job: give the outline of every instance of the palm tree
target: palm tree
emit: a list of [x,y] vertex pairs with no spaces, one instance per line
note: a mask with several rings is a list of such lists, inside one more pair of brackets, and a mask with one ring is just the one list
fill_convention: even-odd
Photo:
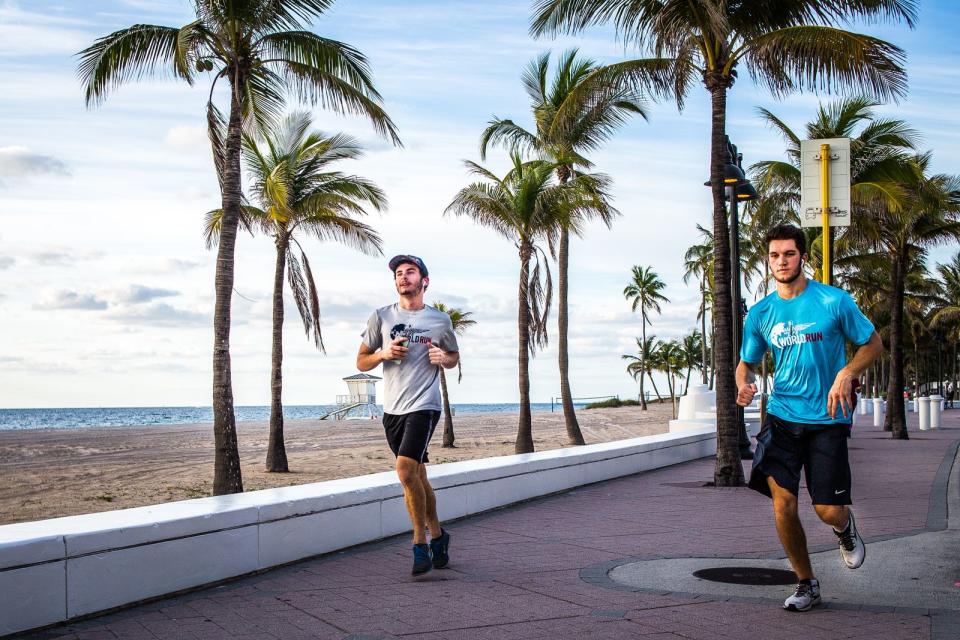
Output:
[[[639,309],[641,314],[642,336],[641,346],[646,349],[646,327],[649,323],[649,312],[656,311],[659,315],[661,311],[660,302],[670,302],[661,292],[666,286],[651,268],[635,265],[632,269],[632,277],[630,282],[623,290],[624,297],[631,302],[631,309],[634,313]],[[640,385],[641,407],[643,411],[647,409],[643,388],[643,380],[641,376]],[[649,354],[644,353],[644,360],[646,361]]]
[[695,329],[689,334],[684,336],[679,344],[681,348],[683,365],[686,370],[684,386],[685,390],[689,388],[691,370],[696,368],[702,371],[706,370],[705,361],[702,356],[701,349],[704,342],[702,334]]
[[605,206],[607,181],[605,177],[579,173],[565,184],[557,184],[552,181],[556,165],[542,160],[524,161],[515,150],[511,155],[513,167],[502,179],[481,166],[471,162],[466,163],[471,172],[484,179],[461,189],[444,213],[470,217],[479,224],[490,228],[513,243],[519,251],[520,271],[518,298],[518,350],[520,405],[518,432],[515,448],[516,453],[533,452],[529,388],[529,357],[547,344],[547,320],[552,301],[552,279],[545,253],[536,243],[558,233],[561,226],[569,223],[572,218],[584,216],[592,210]]
[[629,361],[626,370],[633,378],[641,383],[640,398],[643,403],[644,395],[642,384],[644,374],[650,380],[659,403],[662,399],[656,386],[652,373],[653,369],[650,365],[653,359],[653,355],[656,349],[656,336],[652,334],[643,339],[639,338],[635,338],[637,349],[637,355],[625,354],[620,357],[623,359]]
[[[481,136],[480,155],[484,159],[489,145],[498,143],[522,150],[535,152],[544,159],[555,163],[557,176],[561,184],[566,184],[576,171],[592,167],[592,163],[581,154],[585,151],[597,149],[634,113],[646,118],[641,95],[602,73],[593,60],[577,60],[577,50],[570,50],[560,57],[552,81],[549,77],[550,54],[546,52],[530,63],[523,74],[522,80],[529,97],[536,129],[533,133],[508,119],[494,118]],[[568,289],[569,235],[571,231],[580,234],[580,220],[571,220],[571,224],[560,228],[558,252],[558,352],[561,394],[567,436],[570,444],[583,445],[584,441],[575,413],[569,379],[568,332]],[[616,210],[609,206],[596,210],[595,215],[609,227]]]
[[889,299],[890,317],[889,353],[890,357],[887,398],[888,402],[885,425],[895,439],[908,439],[902,399],[904,384],[904,317],[906,284],[911,261],[926,248],[960,239],[960,177],[942,174],[929,175],[931,155],[927,153],[916,156],[903,166],[899,176],[904,197],[900,206],[892,206],[883,200],[874,204],[856,227],[851,227],[849,242],[862,245],[877,243],[887,255],[892,293]]
[[[367,116],[378,133],[400,145],[395,126],[382,108],[365,56],[349,45],[313,34],[305,28],[311,19],[321,15],[334,4],[332,0],[192,0],[197,19],[179,28],[137,24],[100,38],[79,54],[79,73],[84,84],[86,105],[99,105],[113,89],[129,81],[152,76],[174,76],[192,85],[200,72],[213,72],[207,103],[208,132],[221,191],[222,220],[215,278],[213,373],[213,404],[215,451],[213,494],[235,493],[243,490],[236,434],[230,351],[231,299],[234,286],[234,260],[236,236],[242,210],[241,151],[243,127],[266,124],[280,112],[285,92],[340,112]],[[213,95],[220,78],[228,82],[230,102],[227,118],[214,104]]]
[[[240,224],[273,237],[276,250],[273,296],[270,429],[266,461],[267,472],[289,472],[283,436],[282,377],[284,304],[283,299],[285,273],[306,333],[321,352],[325,352],[320,327],[319,299],[310,263],[296,236],[298,232],[323,240],[334,240],[370,255],[382,254],[380,237],[372,228],[353,217],[365,214],[364,206],[368,205],[379,211],[386,207],[386,195],[369,180],[328,170],[332,162],[357,158],[363,153],[355,140],[343,133],[328,137],[319,132],[308,132],[312,123],[309,113],[296,112],[279,122],[269,125],[260,142],[251,136],[243,135],[244,159],[253,180],[251,190],[261,207],[243,206]],[[208,249],[218,242],[223,220],[223,209],[208,212],[205,229]]]
[[[952,342],[953,350],[951,361],[952,365],[950,374],[955,394],[960,386],[960,360],[958,360],[958,346],[960,346],[960,252],[957,252],[949,263],[939,264],[936,268],[941,280],[940,288],[942,292],[942,299],[935,309],[931,319],[931,328],[945,331],[948,339]],[[952,396],[950,406],[954,405]]]
[[682,344],[675,339],[660,344],[660,348],[657,351],[658,359],[662,368],[661,370],[667,375],[672,405],[672,416],[676,420],[678,409],[678,378],[683,374],[683,370],[686,365],[686,359]]
[[[455,435],[453,428],[452,412],[450,406],[447,383],[444,369],[440,367],[440,378],[444,415],[443,448],[454,448]],[[435,302],[433,306],[438,310],[449,315],[453,329],[456,335],[463,335],[467,328],[476,324],[475,320],[471,319],[472,312],[466,312],[454,307],[448,307],[441,302]],[[458,384],[462,379],[462,359],[458,364]]]
[[903,51],[890,43],[867,35],[849,32],[832,26],[858,18],[902,20],[912,27],[916,16],[916,0],[795,0],[787,2],[736,2],[673,0],[536,0],[531,32],[536,35],[578,32],[594,24],[613,23],[618,37],[652,52],[655,57],[609,65],[619,75],[632,70],[637,85],[664,96],[673,96],[681,108],[690,89],[699,81],[703,83],[711,98],[710,182],[713,202],[713,231],[715,240],[714,291],[716,334],[714,342],[717,371],[717,457],[714,476],[716,486],[738,486],[744,483],[740,457],[732,338],[731,273],[724,188],[727,94],[738,77],[738,69],[742,64],[756,82],[766,86],[777,98],[798,89],[820,89],[851,88],[883,98],[904,96],[906,89]]
[[701,234],[702,241],[689,247],[684,255],[684,269],[683,282],[688,284],[690,277],[697,277],[701,299],[697,317],[701,322],[701,342],[703,367],[701,367],[702,383],[707,386],[708,380],[708,347],[706,325],[706,319],[712,284],[713,262],[713,246],[712,233],[697,223],[697,227]]

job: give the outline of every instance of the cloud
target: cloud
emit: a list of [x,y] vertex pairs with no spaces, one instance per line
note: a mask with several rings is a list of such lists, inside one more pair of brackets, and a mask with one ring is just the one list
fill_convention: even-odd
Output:
[[47,293],[39,302],[34,305],[34,309],[49,310],[75,309],[78,310],[104,310],[108,306],[107,302],[90,293],[81,293],[63,290],[56,291]]
[[207,326],[211,325],[211,316],[204,313],[198,313],[193,311],[177,308],[165,303],[152,303],[147,305],[120,309],[111,312],[108,317],[110,320],[121,323],[157,327],[170,327],[174,328]]
[[140,304],[149,302],[157,298],[174,296],[179,295],[179,292],[167,289],[147,287],[142,285],[134,284],[120,290],[116,290],[111,293],[111,301],[115,303],[126,304]]
[[0,270],[4,270],[9,268],[13,266],[16,262],[14,258],[7,256],[0,256]]
[[89,37],[76,27],[80,23],[75,20],[42,15],[38,13],[27,12],[6,4],[0,7],[0,56],[21,57],[29,56],[34,57],[46,54],[72,54],[90,44]]
[[210,145],[205,128],[201,126],[183,125],[175,125],[167,130],[164,139],[165,144],[175,149],[187,151],[194,151],[201,150],[205,152],[209,151]]
[[20,146],[6,146],[0,148],[0,176],[15,178],[25,178],[40,175],[53,175],[66,176],[70,174],[67,165],[62,161],[52,156],[34,153],[26,147]]
[[28,254],[28,258],[37,265],[42,266],[68,266],[83,260],[92,260],[102,257],[103,253],[99,251],[85,251],[69,250],[49,249],[47,250],[35,251]]

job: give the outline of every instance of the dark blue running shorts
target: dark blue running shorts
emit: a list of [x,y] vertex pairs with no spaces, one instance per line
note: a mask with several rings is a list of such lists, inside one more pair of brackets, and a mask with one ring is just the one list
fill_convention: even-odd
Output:
[[848,457],[847,441],[850,436],[851,426],[844,423],[821,425],[788,422],[768,413],[762,429],[757,438],[757,442],[749,484],[751,488],[771,498],[767,477],[772,477],[777,484],[795,495],[799,493],[801,468],[803,470],[808,492],[814,504],[831,505],[851,505],[851,474]]
[[427,448],[430,440],[439,421],[440,411],[425,410],[416,411],[406,414],[384,414],[383,421],[386,438],[391,450],[395,456],[402,456],[414,459],[421,463],[428,463]]

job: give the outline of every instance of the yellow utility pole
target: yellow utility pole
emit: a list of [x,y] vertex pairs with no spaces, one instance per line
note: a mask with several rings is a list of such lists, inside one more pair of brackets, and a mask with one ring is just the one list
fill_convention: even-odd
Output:
[[822,252],[823,256],[822,263],[822,283],[831,285],[830,240],[830,198],[829,194],[830,182],[830,144],[820,144],[821,207],[822,215]]

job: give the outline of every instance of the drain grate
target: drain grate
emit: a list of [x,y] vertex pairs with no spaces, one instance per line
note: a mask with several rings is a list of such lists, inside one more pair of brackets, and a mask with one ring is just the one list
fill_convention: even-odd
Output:
[[786,585],[798,583],[797,576],[791,571],[758,567],[715,567],[693,571],[695,577],[715,582],[744,585]]

